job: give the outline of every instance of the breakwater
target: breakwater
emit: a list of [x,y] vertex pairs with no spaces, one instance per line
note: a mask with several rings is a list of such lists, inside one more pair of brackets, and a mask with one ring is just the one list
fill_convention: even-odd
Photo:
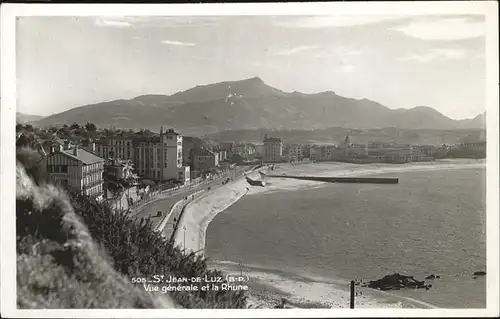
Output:
[[332,177],[310,176],[304,176],[282,175],[269,175],[262,173],[261,174],[266,177],[283,178],[287,178],[303,180],[316,181],[334,183],[361,183],[384,184],[399,184],[399,178],[389,178],[367,177]]

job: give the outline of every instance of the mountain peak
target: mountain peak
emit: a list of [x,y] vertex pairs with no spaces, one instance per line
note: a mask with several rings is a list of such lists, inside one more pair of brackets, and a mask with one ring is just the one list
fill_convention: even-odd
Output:
[[409,111],[414,112],[424,113],[431,114],[441,114],[440,112],[433,108],[428,106],[415,106],[417,107],[410,108]]
[[243,80],[244,81],[252,82],[261,83],[263,84],[264,82],[260,77],[256,76],[254,77],[253,77]]

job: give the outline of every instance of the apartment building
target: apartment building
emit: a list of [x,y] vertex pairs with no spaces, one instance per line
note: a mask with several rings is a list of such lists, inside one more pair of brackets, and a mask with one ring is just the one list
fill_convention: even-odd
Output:
[[303,149],[302,145],[296,144],[290,144],[292,145],[287,145],[285,149],[285,159],[289,162],[297,162],[302,161],[303,157]]
[[107,138],[96,143],[95,148],[96,153],[100,156],[104,158],[130,160],[135,160],[135,149],[136,149],[134,141],[138,138],[135,136],[129,135],[127,136],[115,136]]
[[48,180],[54,184],[64,186],[76,191],[98,199],[102,199],[103,193],[103,183],[104,159],[83,149],[75,147],[73,149],[61,150],[57,150],[48,154],[42,162],[45,167],[46,176]]
[[190,179],[190,170],[189,166],[183,166],[182,135],[169,128],[165,133],[162,125],[159,136],[145,137],[139,139],[135,141],[135,157],[134,161],[138,174],[160,182],[170,180],[178,180],[184,183],[188,183]]
[[267,162],[280,162],[282,161],[283,153],[283,143],[281,139],[279,138],[268,137],[266,133],[263,143],[264,143],[264,161]]
[[247,143],[243,143],[241,144],[233,145],[231,149],[231,153],[233,154],[237,154],[244,158],[244,159],[248,159],[251,155],[255,154],[255,147],[253,144]]
[[376,160],[376,162],[391,163],[401,164],[402,163],[420,162],[433,160],[433,158],[429,157],[422,153],[418,152],[412,152],[402,150],[404,151],[391,151],[380,155],[374,156],[369,156],[370,159]]
[[99,142],[96,146],[96,152],[103,157],[113,159],[131,160],[134,164],[137,174],[142,177],[161,182],[169,180],[178,180],[184,183],[189,183],[190,179],[190,170],[189,166],[183,166],[183,136],[172,129],[165,131],[161,125],[160,135],[150,135],[134,134],[126,136],[118,136],[107,138]]
[[338,148],[334,145],[315,145],[310,148],[310,160],[315,161],[330,161],[340,156],[339,155],[339,154],[343,154],[343,150],[339,148]]

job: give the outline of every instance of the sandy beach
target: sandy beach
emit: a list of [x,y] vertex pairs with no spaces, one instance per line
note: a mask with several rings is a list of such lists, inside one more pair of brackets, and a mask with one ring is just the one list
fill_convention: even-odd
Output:
[[[227,261],[215,261],[210,263],[215,267],[231,274],[239,274],[243,272],[249,279],[249,307],[253,308],[258,307],[273,308],[280,302],[282,298],[286,298],[288,307],[312,308],[349,308],[349,282],[320,278],[302,277],[247,265],[242,268],[238,264]],[[203,252],[205,245],[206,228],[216,215],[229,207],[245,195],[249,196],[261,193],[306,188],[322,187],[326,184],[322,182],[305,181],[283,178],[268,178],[266,187],[250,187],[243,177],[231,183],[216,189],[189,204],[186,209],[176,236],[176,244],[190,251]],[[288,164],[277,165],[276,169],[270,173],[278,175],[283,174],[291,174],[331,176],[358,176],[376,174],[388,174],[406,171],[452,169],[459,167],[483,167],[485,162],[467,161],[444,161],[429,163],[419,163],[404,165],[360,165],[340,163],[327,163],[292,165]],[[367,288],[357,287],[356,308],[433,308],[434,306],[427,303]],[[253,178],[260,178],[258,172],[253,172],[248,175]]]

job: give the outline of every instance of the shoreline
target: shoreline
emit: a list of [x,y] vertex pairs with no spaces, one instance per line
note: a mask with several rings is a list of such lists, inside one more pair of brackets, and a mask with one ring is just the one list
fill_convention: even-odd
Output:
[[[349,286],[341,280],[336,281],[324,278],[318,279],[289,274],[283,275],[261,267],[244,265],[250,272],[245,271],[249,279],[249,293],[248,308],[274,308],[283,298],[287,299],[288,308],[349,308]],[[175,241],[177,245],[191,251],[199,252],[205,249],[206,232],[210,222],[221,212],[225,210],[235,203],[245,195],[253,195],[279,191],[285,191],[321,187],[330,183],[294,180],[276,177],[266,179],[273,181],[265,187],[250,187],[243,176],[235,181],[227,185],[222,186],[188,204],[184,215],[180,221],[179,231],[175,235]],[[432,165],[415,165],[380,167],[371,165],[351,164],[359,169],[353,170],[344,163],[340,165],[316,164],[305,164],[317,170],[306,174],[324,174],[328,172],[337,176],[359,176],[416,171],[471,168],[478,167],[475,163],[456,163],[448,161]],[[358,287],[355,289],[363,294],[356,297],[356,308],[436,308],[435,306],[422,301],[370,289]],[[229,274],[240,274],[241,268],[234,263],[227,261],[210,262],[216,267]],[[287,164],[280,164],[277,172],[285,171],[289,172],[295,169],[304,169],[305,165],[298,166]],[[258,170],[248,175],[258,174]],[[321,170],[321,165],[326,171]],[[335,166],[341,169],[336,170]]]

